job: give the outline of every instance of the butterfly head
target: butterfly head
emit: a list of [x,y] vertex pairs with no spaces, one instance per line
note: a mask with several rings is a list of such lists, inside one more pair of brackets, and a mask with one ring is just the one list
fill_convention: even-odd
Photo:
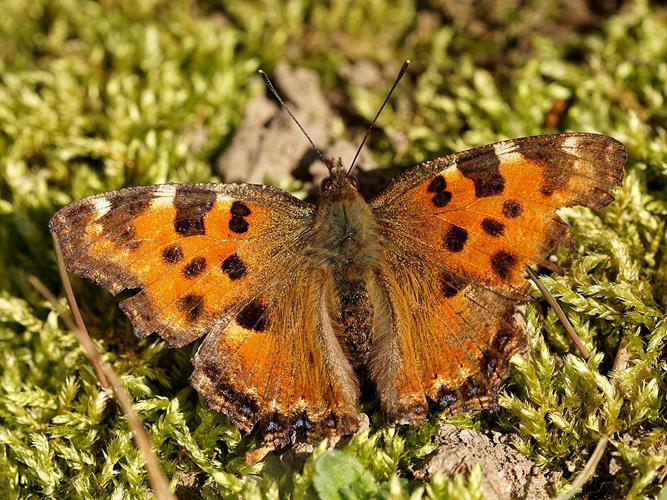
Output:
[[346,192],[358,192],[358,183],[356,177],[350,174],[348,170],[344,168],[340,157],[335,164],[333,161],[329,167],[329,176],[324,179],[321,184],[320,190],[323,195],[342,194]]

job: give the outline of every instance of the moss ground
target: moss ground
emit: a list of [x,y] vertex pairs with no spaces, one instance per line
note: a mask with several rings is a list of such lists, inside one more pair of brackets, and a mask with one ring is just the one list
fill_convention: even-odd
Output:
[[[577,242],[576,250],[555,254],[568,274],[545,278],[594,356],[586,363],[577,356],[554,315],[540,298],[526,308],[532,360],[520,359],[497,414],[457,418],[460,424],[515,433],[515,447],[541,467],[563,473],[554,490],[563,490],[581,470],[602,433],[611,436],[608,451],[582,496],[659,497],[667,473],[665,408],[667,312],[667,9],[644,2],[481,2],[475,7],[449,0],[336,2],[326,5],[305,0],[234,2],[141,0],[135,1],[7,0],[0,15],[0,495],[4,498],[145,498],[148,479],[124,418],[110,391],[101,389],[79,346],[46,302],[25,282],[30,273],[40,277],[54,292],[62,293],[46,223],[57,208],[83,196],[124,186],[170,181],[215,181],[213,164],[241,122],[246,101],[263,87],[255,72],[284,61],[316,70],[342,115],[331,127],[341,138],[352,138],[374,114],[403,58],[414,62],[368,148],[380,164],[406,166],[441,154],[510,137],[565,130],[599,131],[623,141],[630,153],[625,180],[612,205],[597,213],[579,209],[565,210]],[[173,351],[155,337],[138,343],[112,297],[86,282],[75,281],[76,292],[95,343],[118,372],[147,426],[168,478],[180,497],[267,496],[382,497],[479,498],[479,471],[453,479],[437,477],[426,485],[413,479],[412,472],[434,448],[434,436],[442,417],[435,415],[420,429],[387,429],[379,414],[372,414],[371,429],[335,452],[318,447],[301,468],[273,457],[254,469],[243,465],[242,454],[258,444],[257,436],[241,437],[225,418],[208,410],[188,384],[190,348]],[[340,68],[363,59],[386,72],[381,84],[365,85]],[[611,369],[619,349],[628,355],[623,369]]]

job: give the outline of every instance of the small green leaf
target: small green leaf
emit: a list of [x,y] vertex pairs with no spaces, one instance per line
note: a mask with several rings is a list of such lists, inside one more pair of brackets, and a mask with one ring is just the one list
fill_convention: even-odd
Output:
[[357,458],[344,452],[333,449],[323,454],[315,464],[315,473],[313,479],[313,484],[321,499],[328,500],[366,498],[377,492],[378,486],[371,473],[363,467]]

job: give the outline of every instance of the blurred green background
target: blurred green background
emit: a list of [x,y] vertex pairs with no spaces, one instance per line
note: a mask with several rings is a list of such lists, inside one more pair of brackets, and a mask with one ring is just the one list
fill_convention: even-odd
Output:
[[[667,267],[665,223],[667,212],[667,9],[645,1],[387,1],[141,1],[4,0],[0,14],[0,493],[3,498],[144,498],[148,484],[140,454],[135,449],[124,417],[109,391],[101,389],[77,342],[25,279],[34,274],[62,296],[47,224],[56,209],[80,197],[125,186],[170,181],[218,181],[216,164],[245,118],[245,104],[265,88],[255,73],[260,66],[270,74],[279,62],[313,70],[320,76],[323,93],[336,114],[330,126],[335,137],[356,142],[381,103],[402,60],[413,61],[370,141],[368,151],[378,165],[404,167],[449,152],[513,137],[570,130],[597,131],[620,139],[630,152],[625,182],[612,206],[598,213],[577,209],[563,211],[578,242],[575,251],[555,253],[568,274],[544,278],[594,355],[588,363],[577,358],[558,321],[540,298],[525,308],[533,358],[519,361],[497,414],[456,417],[455,423],[486,432],[496,430],[508,435],[514,448],[551,475],[550,495],[564,490],[582,469],[601,435],[611,436],[608,450],[581,494],[588,497],[658,497],[666,475],[665,360]],[[121,377],[148,429],[171,485],[181,498],[320,496],[327,498],[393,497],[480,498],[482,471],[421,481],[416,473],[437,446],[437,430],[444,417],[436,414],[421,428],[387,429],[373,401],[364,404],[371,417],[371,429],[333,452],[321,446],[313,454],[281,460],[274,456],[252,469],[243,464],[242,455],[259,444],[259,436],[241,437],[224,417],[210,411],[187,383],[193,346],[174,352],[156,337],[137,342],[113,298],[91,284],[75,280],[75,289],[93,339]],[[611,370],[619,350],[626,357],[622,369]],[[302,186],[287,179],[275,179],[298,193]]]

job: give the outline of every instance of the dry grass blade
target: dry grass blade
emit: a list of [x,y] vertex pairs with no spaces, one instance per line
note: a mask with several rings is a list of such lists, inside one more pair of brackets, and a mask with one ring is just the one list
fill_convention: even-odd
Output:
[[[77,340],[84,349],[86,355],[93,366],[101,386],[105,388],[109,388],[109,383],[100,363],[100,359],[96,349],[88,333],[76,303],[69,279],[68,279],[59,245],[54,236],[57,260],[60,272],[61,281],[65,287],[67,297],[70,305],[74,304],[75,313],[68,311],[60,306],[56,298],[53,294],[40,280],[33,276],[28,277],[28,280],[32,286],[54,306],[63,320],[74,334]],[[82,324],[83,328],[76,328],[75,321],[77,326]],[[79,314],[73,318],[72,314]]]
[[[599,462],[604,455],[610,438],[604,434],[598,441],[594,450],[586,464],[580,473],[570,486],[567,491],[558,495],[554,500],[569,500],[574,497],[592,476],[596,469]],[[537,276],[527,267],[528,273],[545,297],[554,308],[559,318],[563,323],[568,332],[580,351],[584,348],[585,353],[581,352],[582,356],[587,360],[590,355],[579,339],[564,313],[553,297],[542,284]],[[620,370],[624,369],[627,363],[628,356],[626,339],[621,339],[615,360],[614,359],[613,370]]]
[[[608,444],[609,438],[607,435],[603,435],[599,440],[592,454],[581,472],[566,492],[557,496],[554,500],[569,500],[574,497],[590,478],[596,469],[597,465],[603,456]],[[622,338],[614,361],[613,370],[622,370],[626,367],[628,358],[627,343],[626,339]]]
[[584,359],[587,360],[590,358],[590,353],[583,343],[559,304],[551,294],[541,282],[536,274],[528,267],[526,267],[526,271],[552,308],[563,325],[566,331]]
[[[582,356],[587,361],[590,357],[590,353],[581,340],[562,309],[556,300],[541,282],[536,274],[528,267],[526,267],[527,273],[553,309]],[[595,470],[606,449],[609,437],[605,435],[600,438],[594,451],[590,457],[581,473],[580,473],[567,491],[557,496],[555,500],[568,500],[574,497],[576,494],[591,477]]]
[[87,332],[79,330],[76,326],[70,312],[60,306],[55,296],[39,279],[34,276],[30,276],[26,279],[41,295],[55,307],[59,315],[68,327],[73,333],[79,343],[84,349],[86,355],[96,371],[96,375],[101,386],[105,388],[109,388],[109,383],[103,369],[98,356],[95,355],[95,347]]
[[106,387],[110,384],[126,416],[136,444],[143,456],[150,484],[157,500],[175,500],[176,498],[169,489],[168,483],[157,458],[152,449],[150,439],[140,418],[134,410],[130,399],[122,384],[118,375],[109,364],[104,361],[89,336],[74,297],[69,278],[63,264],[62,255],[59,244],[54,238],[61,276],[72,313],[72,317],[59,303],[55,297],[38,278],[31,275],[28,279],[32,286],[51,303],[82,346],[91,362],[95,366],[101,385]]
[[569,500],[575,496],[584,485],[592,476],[596,469],[598,464],[605,452],[609,438],[605,435],[600,438],[593,452],[582,471],[571,485],[567,492],[561,494],[556,497],[555,500]]

